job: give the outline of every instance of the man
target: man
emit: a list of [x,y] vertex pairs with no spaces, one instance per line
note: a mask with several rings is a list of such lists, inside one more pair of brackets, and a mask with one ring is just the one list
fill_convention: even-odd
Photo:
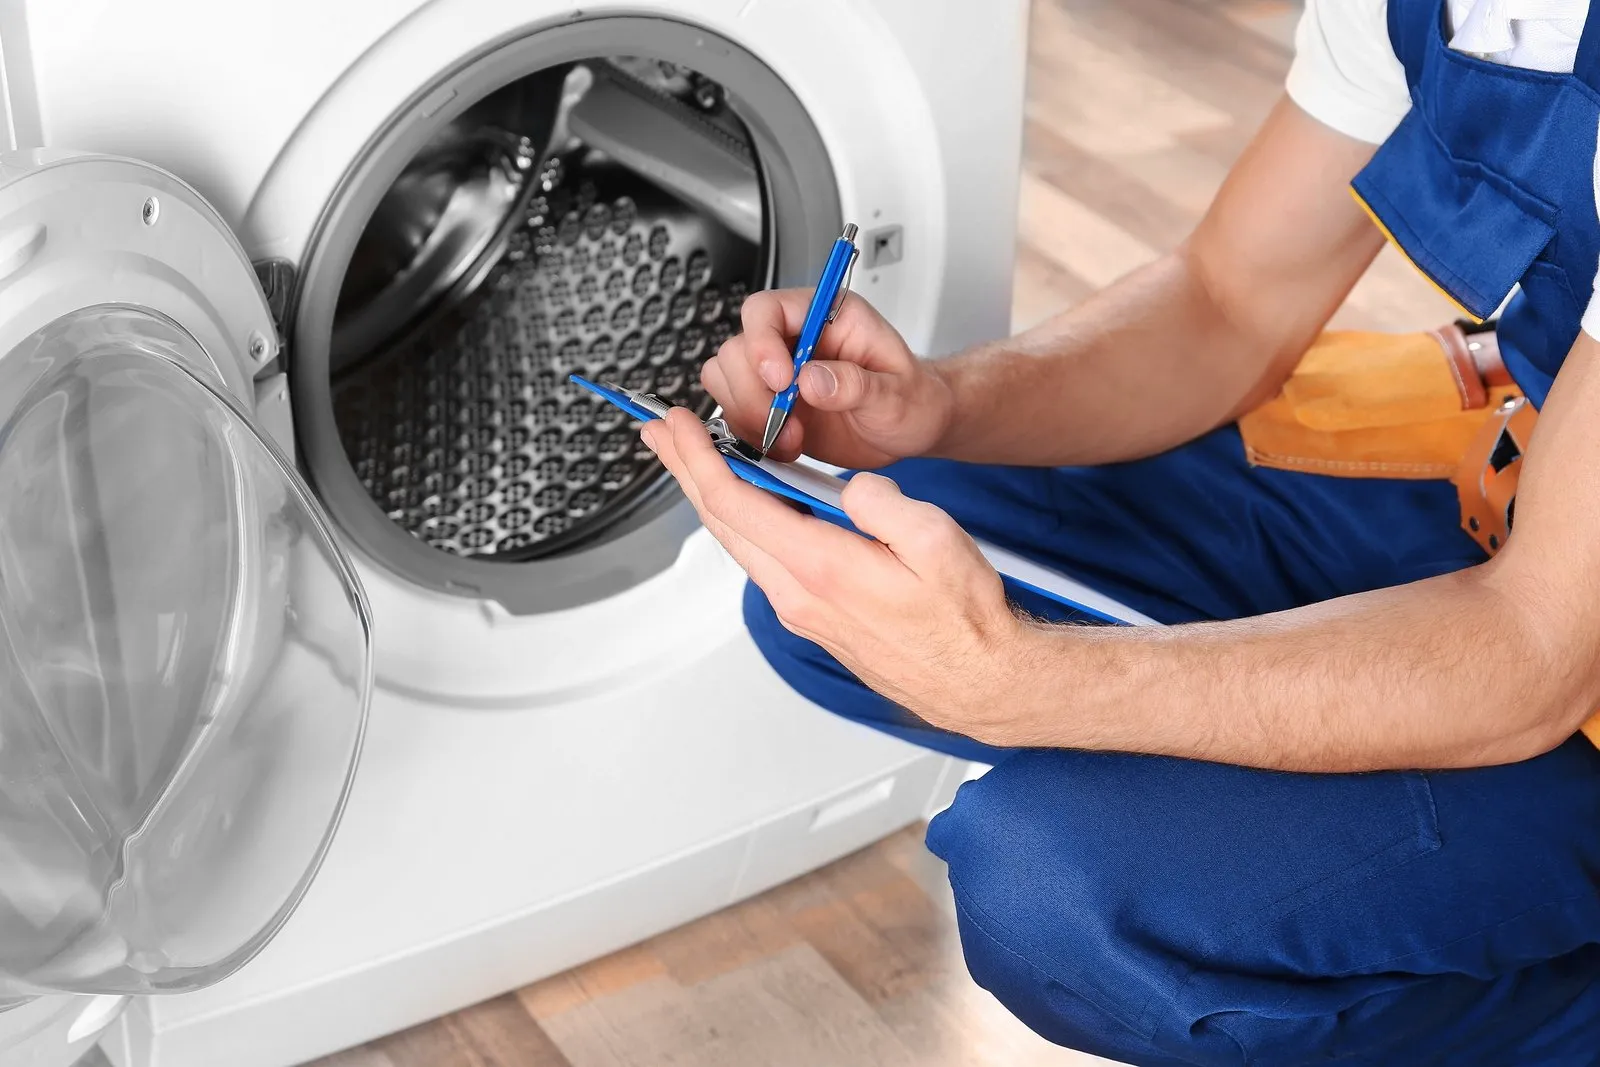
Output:
[[[997,764],[929,827],[929,845],[948,862],[971,973],[1041,1035],[1134,1064],[1588,1064],[1600,1062],[1600,753],[1579,731],[1600,701],[1600,304],[1589,298],[1600,252],[1595,159],[1600,112],[1600,18],[1585,29],[1585,0],[1501,0],[1309,0],[1287,91],[1186,245],[1038,330],[936,362],[921,362],[867,305],[851,297],[800,381],[803,402],[776,450],[887,473],[854,478],[844,504],[867,539],[793,510],[732,477],[694,420],[677,415],[644,431],[713,531],[752,577],[748,624],[773,665],[800,691],[836,712],[947,752]],[[1462,355],[1461,338],[1317,338],[1382,244],[1385,233],[1473,316],[1486,319],[1516,290],[1497,323],[1510,384]],[[783,292],[750,299],[743,333],[706,365],[703,379],[742,436],[758,440],[774,389],[783,388],[807,293]],[[1014,609],[963,529],[999,542],[1121,598],[1167,628],[1066,627]]]

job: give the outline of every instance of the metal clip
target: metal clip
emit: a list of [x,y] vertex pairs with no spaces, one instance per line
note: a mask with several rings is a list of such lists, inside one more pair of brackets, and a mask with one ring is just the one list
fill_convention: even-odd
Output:
[[665,419],[672,405],[654,394],[643,393],[635,395],[635,402],[661,419]]
[[673,406],[654,394],[638,393],[611,382],[600,382],[600,386],[627,397],[634,403],[650,412],[658,418],[664,419]]
[[731,455],[751,463],[757,463],[764,457],[759,449],[737,438],[731,431],[724,419],[720,417],[714,417],[706,421],[705,425],[715,447],[725,455]]
[[[736,437],[724,419],[719,416],[705,421],[704,425],[718,451],[751,463],[759,463],[764,456],[760,450]],[[631,402],[660,419],[665,419],[674,406],[653,394],[635,392],[609,382],[601,382],[601,386],[628,398]]]
[[850,266],[845,267],[845,279],[838,287],[838,295],[834,299],[834,307],[827,312],[827,320],[832,323],[838,316],[838,308],[845,306],[845,298],[850,295],[850,283],[856,275],[856,258],[861,252],[858,247],[850,251]]

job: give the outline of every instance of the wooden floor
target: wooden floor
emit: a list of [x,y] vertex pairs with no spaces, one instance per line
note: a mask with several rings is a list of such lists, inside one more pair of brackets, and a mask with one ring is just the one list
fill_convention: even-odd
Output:
[[954,1067],[1078,1066],[1104,1063],[1048,1045],[1032,1034],[968,979],[961,960],[943,867],[922,845],[922,827],[914,827],[797,882],[634,948],[431,1024],[322,1061],[316,1067]]
[[[972,984],[960,959],[947,885],[917,826],[822,871],[710,918],[526,989],[322,1062],[318,1067],[645,1067],[651,1065],[818,1067],[1086,1065],[1097,1061],[1046,1045]],[[1288,0],[1036,0],[1033,13],[1026,152],[1014,312],[1019,328],[1053,314],[1179,241],[1202,211],[1232,160],[1281,91],[1297,7]],[[1432,326],[1451,317],[1450,309],[1401,261],[1387,252],[1338,318],[1340,325],[1397,329]]]

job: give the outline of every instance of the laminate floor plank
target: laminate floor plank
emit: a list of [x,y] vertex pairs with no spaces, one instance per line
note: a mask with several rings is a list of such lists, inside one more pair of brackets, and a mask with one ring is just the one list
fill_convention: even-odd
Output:
[[1179,135],[1234,125],[1232,115],[1193,96],[1185,88],[1137,65],[1076,32],[1071,17],[1048,3],[1035,4],[1031,36],[1028,118],[1044,123],[1090,152],[1111,156],[1166,147]]
[[1094,290],[1093,286],[1060,267],[1028,244],[1025,237],[1019,244],[1017,252],[1017,267],[1013,282],[1012,330],[1022,332],[1076,305]]
[[1127,165],[1127,159],[1110,160],[1086,151],[1048,126],[1030,119],[1025,127],[1027,170],[1032,174],[1094,210],[1100,217],[1152,248],[1171,248],[1185,239],[1194,226],[1196,212],[1208,203],[1213,191],[1178,202],[1148,184]]
[[1058,266],[1096,288],[1108,285],[1139,267],[1156,259],[1159,253],[1080,201],[1026,169],[1022,175],[1019,202],[1019,229],[1024,241]]
[[[1190,16],[1170,17],[1174,8],[1169,0],[1125,0],[1083,11],[1077,4],[1056,3],[1036,13],[1042,23],[1062,27],[1068,38],[1086,41],[1114,56],[1122,67],[1182,88],[1184,93],[1249,126],[1257,122],[1263,106],[1276,97],[1282,86],[1288,58],[1275,46],[1263,51],[1252,33],[1221,9],[1201,15],[1207,44],[1197,47]],[[1035,66],[1045,70],[1073,55],[1072,48],[1035,34],[1031,46],[1038,50]]]
[[686,1067],[812,1067],[823,1063],[840,1067],[910,1067],[918,1061],[878,1015],[808,944],[798,944],[736,970],[687,987],[669,978],[655,978],[546,1019],[540,1024],[562,1048],[573,1067],[648,1067],[682,1064]]
[[1223,13],[1232,21],[1292,54],[1296,29],[1302,9],[1299,5],[1288,0],[1231,0],[1223,5]]
[[[467,1067],[573,1067],[564,1055],[515,995],[506,995],[477,1004],[431,1023],[376,1041],[368,1050],[383,1057],[369,1066],[375,1067],[437,1067],[443,1063]],[[338,1067],[366,1067],[358,1059]]]
[[[376,1046],[370,1045],[329,1056],[318,1062],[318,1067],[398,1067],[395,1063]],[[90,1062],[80,1063],[77,1067],[109,1067],[104,1060],[98,1063]]]

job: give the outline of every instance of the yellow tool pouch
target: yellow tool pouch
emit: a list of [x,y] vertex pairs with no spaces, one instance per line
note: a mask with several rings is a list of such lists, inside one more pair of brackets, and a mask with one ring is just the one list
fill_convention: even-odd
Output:
[[[1424,333],[1400,335],[1334,331],[1320,337],[1275,397],[1238,420],[1238,427],[1251,465],[1332,476],[1451,480],[1458,490],[1461,526],[1490,555],[1504,546],[1513,524],[1517,479],[1537,414],[1505,372],[1491,331],[1466,334],[1457,324]],[[1599,713],[1583,726],[1584,735],[1600,747]]]
[[1518,392],[1503,373],[1486,375],[1474,364],[1472,345],[1484,350],[1486,342],[1469,340],[1456,325],[1432,332],[1400,335],[1336,331],[1324,334],[1307,353],[1277,396],[1240,419],[1238,424],[1250,462],[1254,465],[1334,476],[1416,479],[1452,479],[1487,417],[1502,400]]

